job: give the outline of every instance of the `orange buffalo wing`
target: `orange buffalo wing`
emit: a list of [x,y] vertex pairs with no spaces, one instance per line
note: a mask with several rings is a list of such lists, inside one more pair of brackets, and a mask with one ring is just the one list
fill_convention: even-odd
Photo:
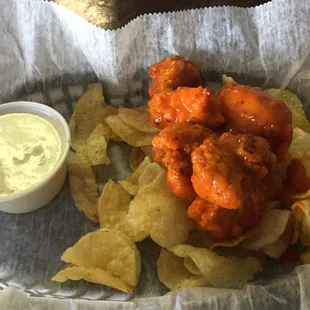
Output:
[[220,111],[220,107],[217,101],[214,100],[210,97],[212,93],[210,89],[200,87],[196,88],[180,87],[178,89],[155,94],[149,101],[149,113],[154,126],[160,128],[164,128],[172,125],[176,123],[183,123],[200,124],[212,129],[217,128],[224,123],[224,119]]
[[261,212],[252,208],[252,204],[245,204],[243,208],[236,210],[227,209],[211,204],[207,200],[197,197],[193,203],[190,206],[188,210],[188,216],[197,222],[199,228],[204,231],[208,231],[213,239],[224,241],[228,241],[244,234],[245,233],[258,222]]
[[193,201],[197,195],[194,190],[191,181],[192,172],[191,153],[203,142],[205,138],[213,134],[213,132],[201,125],[181,124],[174,124],[173,126],[163,129],[153,140],[153,151],[154,161],[164,165],[168,169],[167,178],[167,184],[171,191],[177,196],[189,202]]
[[224,86],[218,94],[217,99],[220,103],[225,119],[225,126],[226,130],[235,133],[247,133],[265,138],[269,143],[273,152],[277,156],[279,161],[283,160],[286,156],[292,140],[292,113],[287,105],[281,100],[274,98],[258,89],[260,88],[240,85],[235,83],[231,83]]
[[159,62],[152,65],[149,70],[149,74],[152,79],[152,85],[149,90],[149,93],[151,97],[155,94],[163,91],[176,89],[181,86],[197,87],[202,85],[202,81],[200,72],[191,61],[186,61],[183,57],[177,56],[167,58]]
[[229,239],[241,235],[258,221],[261,213],[265,206],[269,174],[272,166],[276,161],[276,156],[271,152],[268,142],[262,138],[250,135],[233,135],[229,133],[224,133],[218,138],[212,136],[206,139],[201,146],[192,152],[193,175],[191,180],[194,188],[199,197],[193,202],[188,211],[188,215],[196,221],[201,229],[208,231],[213,238],[220,239]]

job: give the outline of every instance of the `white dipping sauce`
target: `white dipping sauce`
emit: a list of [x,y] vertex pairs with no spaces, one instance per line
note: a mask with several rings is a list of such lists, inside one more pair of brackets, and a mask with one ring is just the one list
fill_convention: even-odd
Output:
[[57,130],[45,119],[38,116],[26,113],[13,113],[0,116],[0,196],[8,196],[25,190],[33,186],[43,180],[54,168],[58,163],[61,152],[61,141]]

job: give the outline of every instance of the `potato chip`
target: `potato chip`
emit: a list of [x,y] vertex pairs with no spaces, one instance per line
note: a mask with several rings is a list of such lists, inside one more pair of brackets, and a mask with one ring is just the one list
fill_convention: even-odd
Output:
[[301,160],[310,150],[310,134],[306,132],[299,128],[295,128],[293,131],[293,138],[289,151],[290,156],[297,159]]
[[242,247],[248,249],[258,250],[267,245],[272,244],[277,241],[284,232],[286,227],[288,223],[291,212],[290,210],[280,209],[275,209],[276,204],[273,206],[267,206],[267,210],[263,214],[261,220],[251,231],[252,237],[245,240],[239,245]]
[[78,209],[82,212],[91,220],[98,223],[97,199],[98,201],[98,188],[96,183],[96,179],[87,155],[87,146],[83,146],[78,149],[71,162],[69,166],[69,177],[71,194],[76,205]]
[[244,240],[250,236],[250,234],[246,234],[242,236],[240,236],[230,241],[214,241],[207,231],[195,230],[190,233],[189,239],[185,243],[196,247],[200,247],[214,249],[218,247],[233,247],[237,245]]
[[291,110],[295,111],[300,114],[303,114],[304,116],[304,112],[303,105],[298,97],[293,93],[287,90],[283,89],[276,89],[272,88],[274,89],[268,89],[263,91],[266,92],[272,96],[279,99],[283,100],[290,108]]
[[292,121],[293,128],[300,128],[306,132],[310,132],[310,124],[305,115],[302,103],[301,102],[297,96],[291,92],[287,90],[279,89],[266,89],[268,90],[264,90],[273,97],[283,100],[288,106],[291,109],[293,118]]
[[130,286],[120,279],[120,277],[114,276],[111,272],[96,268],[89,267],[87,268],[75,266],[70,266],[72,267],[67,267],[57,273],[51,280],[59,282],[64,282],[68,280],[85,280],[89,282],[96,283],[114,288],[129,294],[133,294],[134,287]]
[[228,257],[238,257],[240,258],[253,257],[257,258],[260,262],[262,267],[264,265],[266,260],[266,256],[264,252],[253,250],[248,250],[243,248],[238,245],[239,246],[229,247],[218,247],[214,249],[211,250],[218,255]]
[[222,80],[222,84],[224,85],[232,83],[236,82],[233,80],[234,79],[230,77],[224,74],[223,74],[221,78]]
[[217,247],[233,247],[239,244],[243,241],[251,237],[254,234],[250,231],[242,235],[237,237],[230,241],[219,241],[213,242],[210,246],[211,249],[213,249]]
[[277,259],[281,257],[284,254],[291,243],[293,234],[293,223],[291,215],[290,217],[283,233],[274,243],[265,245],[261,248],[266,255],[272,258]]
[[200,275],[200,276],[202,275],[201,272],[197,266],[190,257],[185,257],[184,260],[184,267],[191,273],[195,275]]
[[107,155],[107,147],[108,145],[107,140],[105,137],[105,132],[106,132],[104,127],[102,124],[98,124],[95,129],[88,138],[87,141],[87,153],[89,161],[92,166],[99,165],[105,165],[110,164],[110,160],[108,156]]
[[153,159],[153,150],[152,145],[148,145],[150,146],[145,146],[141,147],[141,149],[144,153],[145,155],[150,157],[150,159]]
[[123,142],[123,141],[116,133],[112,131],[110,127],[109,126],[110,132],[110,140],[114,141],[115,142]]
[[298,236],[301,243],[305,246],[310,246],[310,201],[308,200],[303,200],[295,203],[292,207],[292,214],[295,222],[294,231],[295,229],[294,234]]
[[141,148],[133,147],[132,148],[130,155],[130,166],[133,171],[137,169],[137,168],[141,163],[144,159],[146,155],[145,154],[142,150]]
[[98,203],[98,212],[100,225],[101,227],[117,229],[122,230],[125,223],[128,212],[131,199],[113,180],[109,180],[104,187]]
[[121,119],[118,115],[113,115],[111,116],[110,116],[105,119],[108,124],[114,133],[118,136],[124,141],[128,144],[132,146],[138,147],[150,145],[152,144],[152,141],[155,135],[155,133],[143,132],[136,129],[128,125],[124,122]]
[[172,291],[177,290],[181,288],[188,287],[199,287],[210,286],[207,280],[200,275],[195,275],[191,273],[185,268],[183,263],[183,259],[176,256],[167,250],[162,248],[157,262],[157,274],[161,283],[162,283]]
[[141,112],[147,112],[148,114],[149,109],[148,108],[148,104],[145,105],[133,108],[133,110],[135,110]]
[[293,201],[303,200],[310,197],[310,188],[309,190],[303,193],[299,194],[293,194],[291,197]]
[[[300,234],[301,227],[302,223],[303,213],[300,209],[300,207],[295,203],[292,207],[292,215],[291,213],[293,231],[291,240],[291,244],[295,244],[298,242]],[[303,207],[303,205],[299,205],[302,207]]]
[[304,209],[304,205],[303,201],[296,201],[291,208],[292,209],[293,225],[293,231],[292,244],[296,243],[299,239],[302,226],[302,223],[304,218],[304,214],[303,209]]
[[303,253],[301,254],[300,258],[302,263],[305,264],[310,264],[310,251],[309,249],[307,250]]
[[[289,151],[289,155],[293,158],[300,160],[303,164],[305,168],[308,177],[310,177],[310,133],[308,133],[299,128],[295,128],[293,132],[293,138]],[[307,192],[294,195],[291,197],[295,200],[304,199],[310,197],[310,190],[307,191]]]
[[89,268],[98,268],[105,271],[111,272],[114,276],[118,276],[123,281],[127,284],[134,287],[138,284],[141,268],[140,254],[134,242],[126,235],[120,231],[112,229],[102,229],[89,233],[84,236],[72,247],[65,250],[61,258],[64,261],[80,267]]
[[138,182],[139,178],[143,173],[145,169],[151,162],[150,158],[149,157],[145,157],[143,161],[141,163],[133,173],[132,175],[131,175],[125,180],[118,181],[118,185],[119,184],[129,193],[134,196],[135,196],[138,191]]
[[81,146],[85,144],[89,136],[100,122],[105,128],[105,138],[108,139],[110,134],[110,127],[106,124],[105,119],[106,117],[117,113],[117,109],[104,104],[104,99],[100,85],[92,85],[88,90],[79,100],[76,107],[69,124],[71,136],[71,146],[75,151]]
[[183,258],[191,258],[200,271],[204,278],[213,286],[219,288],[242,288],[247,281],[254,278],[255,275],[260,272],[262,266],[259,260],[254,257],[247,257],[243,258],[230,256],[221,256],[208,249],[202,248],[195,248],[189,245],[182,244],[168,250],[177,256]]
[[120,190],[114,182],[110,180],[105,187],[99,201],[99,212],[100,222],[102,226],[120,229],[129,236],[136,242],[141,241],[149,236],[157,243],[164,247],[174,246],[185,241],[188,237],[190,230],[194,228],[194,222],[187,217],[187,206],[171,193],[165,184],[166,172],[161,166],[146,159],[139,167],[129,179],[133,181],[138,189],[135,197],[130,203],[125,193]]
[[[137,191],[142,192],[146,188],[148,188],[148,191],[152,191],[157,185],[158,187],[157,180],[158,176],[161,176],[165,171],[162,166],[161,166],[157,163],[150,163],[150,164],[146,166],[143,172],[140,176],[138,180],[138,184],[139,190]],[[166,186],[161,186],[164,187],[166,190]]]
[[309,159],[310,153],[310,134],[305,132],[301,129],[297,128],[295,128],[293,132],[293,138],[289,151],[289,155],[293,158],[300,160],[304,165],[308,176],[310,176],[310,157]]
[[130,204],[126,224],[127,233],[136,241],[141,241],[149,236],[158,244],[163,247],[171,247],[186,241],[190,232],[194,227],[194,223],[187,215],[187,206],[170,192],[166,185],[166,172],[161,166],[155,163],[151,163],[146,168],[144,172],[139,179],[139,189],[137,194]]
[[150,133],[158,133],[159,129],[153,126],[148,112],[142,112],[137,110],[121,107],[120,107],[118,111],[118,114],[121,120],[127,124],[129,126],[143,132]]

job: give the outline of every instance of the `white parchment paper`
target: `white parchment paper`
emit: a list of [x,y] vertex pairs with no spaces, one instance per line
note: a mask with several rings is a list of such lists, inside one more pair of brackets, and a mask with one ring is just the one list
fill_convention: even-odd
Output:
[[[68,119],[74,106],[74,102],[83,90],[83,85],[99,80],[103,83],[105,94],[110,103],[116,105],[138,105],[146,102],[148,82],[147,69],[153,63],[173,54],[179,54],[199,64],[207,81],[214,81],[223,73],[231,74],[238,81],[261,86],[288,87],[296,92],[303,100],[306,111],[310,112],[309,92],[310,88],[310,4],[308,0],[276,0],[256,8],[246,9],[231,7],[211,8],[164,14],[145,15],[136,19],[125,27],[115,31],[105,31],[90,24],[59,5],[35,0],[0,0],[0,103],[22,98],[39,100],[56,108]],[[50,277],[63,266],[60,256],[64,249],[70,246],[88,231],[97,229],[74,207],[67,184],[52,203],[38,211],[25,215],[0,214],[0,285],[4,289],[0,294],[0,309],[103,309],[167,309],[171,308],[180,309],[269,309],[277,307],[284,309],[310,309],[310,266],[301,266],[285,275],[275,267],[272,275],[265,281],[246,285],[243,290],[223,290],[207,288],[186,289],[165,295],[166,291],[158,282],[155,271],[155,259],[159,250],[148,240],[140,246],[143,258],[143,275],[134,300],[123,302],[127,297],[112,290],[85,283],[57,285],[51,284]],[[108,173],[119,176],[127,169],[119,159]],[[119,154],[116,145],[109,151]],[[68,297],[64,301],[55,297]],[[7,285],[19,287],[22,291]]]

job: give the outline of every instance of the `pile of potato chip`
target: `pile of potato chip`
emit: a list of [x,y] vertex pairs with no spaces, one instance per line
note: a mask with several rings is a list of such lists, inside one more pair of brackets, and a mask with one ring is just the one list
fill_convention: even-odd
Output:
[[[141,271],[141,258],[135,243],[149,237],[162,248],[157,263],[157,273],[160,281],[171,290],[187,287],[204,286],[222,288],[240,288],[262,271],[266,256],[275,259],[280,258],[291,244],[301,243],[304,248],[310,246],[310,191],[295,196],[291,206],[285,208],[277,201],[269,201],[259,223],[244,236],[228,243],[213,242],[206,232],[195,230],[195,224],[187,215],[187,205],[172,194],[166,186],[166,172],[159,164],[152,162],[152,150],[151,143],[158,130],[152,126],[148,113],[147,106],[131,109],[121,107],[117,108],[105,105],[101,87],[95,84],[80,98],[70,122],[72,144],[75,154],[69,166],[69,174],[71,193],[77,208],[91,220],[100,224],[100,229],[83,236],[75,245],[64,252],[61,259],[70,265],[53,276],[53,280],[61,282],[68,280],[84,280],[109,286],[131,294],[138,284]],[[292,110],[294,131],[293,140],[289,153],[291,158],[299,159],[305,166],[308,176],[310,176],[310,125],[304,114],[302,104],[298,98],[288,90],[270,89],[265,91],[285,101]],[[105,185],[100,196],[93,167],[111,163],[106,151],[110,140],[123,141],[131,146],[130,163],[133,172],[127,179],[116,182],[110,179]],[[275,167],[278,182],[283,182],[289,160]],[[310,251],[305,250],[301,257],[302,263],[310,263]],[[223,84],[232,79],[223,75]]]

